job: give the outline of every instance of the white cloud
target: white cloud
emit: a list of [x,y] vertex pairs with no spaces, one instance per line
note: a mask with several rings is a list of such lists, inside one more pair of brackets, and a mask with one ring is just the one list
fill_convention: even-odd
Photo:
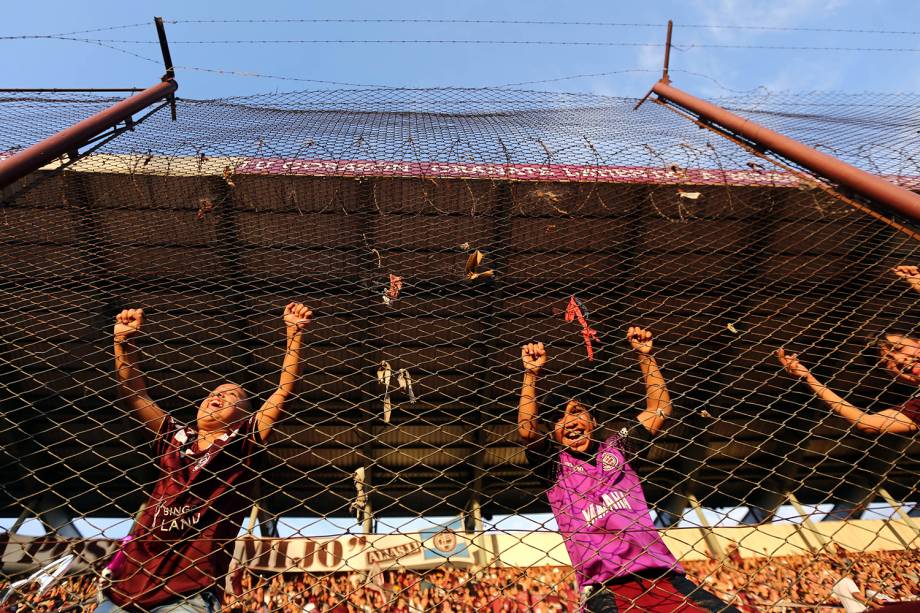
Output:
[[[768,0],[764,1],[746,0],[693,0],[692,4],[698,10],[701,17],[700,23],[706,25],[753,25],[772,28],[799,26],[803,20],[834,13],[846,4],[846,0]],[[757,36],[757,31],[746,30],[742,31],[729,29],[714,29],[710,31],[713,37],[727,39],[750,39]]]
[[[837,87],[842,74],[828,65],[827,57],[818,65],[815,61],[775,62],[777,56],[767,55],[771,51],[710,48],[702,48],[672,53],[671,69],[681,69],[706,75],[731,88],[743,90],[763,85],[770,89],[820,89]],[[843,8],[849,0],[691,0],[697,25],[717,25],[758,26],[769,28],[788,28],[805,27],[815,23],[816,18],[825,18]],[[777,31],[765,30],[721,28],[705,29],[681,29],[679,22],[675,26],[674,44],[679,47],[682,40],[719,44],[755,45],[760,44],[785,44],[776,39]],[[693,79],[694,90],[705,96],[725,95],[726,91],[716,83],[702,79]],[[753,54],[763,58],[758,64],[756,82],[751,82],[751,58]],[[680,80],[691,80],[693,75],[683,75]],[[775,67],[771,74],[765,71],[771,64]]]

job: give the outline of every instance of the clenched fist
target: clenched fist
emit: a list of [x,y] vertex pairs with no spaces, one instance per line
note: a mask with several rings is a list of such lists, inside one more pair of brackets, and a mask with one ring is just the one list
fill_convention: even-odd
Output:
[[652,349],[652,333],[648,330],[635,326],[628,328],[627,335],[627,339],[634,350],[641,354],[650,354]]
[[526,372],[537,374],[545,364],[547,360],[547,354],[543,343],[529,343],[522,346],[521,355],[524,368]]
[[143,321],[143,309],[127,309],[120,312],[115,318],[114,333],[114,337],[117,342],[125,341],[126,340],[140,331]]
[[284,308],[284,321],[289,331],[301,332],[310,324],[312,316],[312,311],[307,307],[301,303],[291,302]]
[[920,291],[920,267],[911,265],[900,265],[892,269],[892,272],[899,277],[903,279],[912,286],[915,290]]
[[786,354],[785,350],[781,348],[775,352],[780,363],[787,372],[792,375],[801,378],[808,377],[810,373],[808,369],[799,362],[797,354]]

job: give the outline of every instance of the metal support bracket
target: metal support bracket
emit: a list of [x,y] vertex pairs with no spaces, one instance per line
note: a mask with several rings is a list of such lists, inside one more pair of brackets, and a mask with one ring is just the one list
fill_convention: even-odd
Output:
[[[165,31],[164,21],[162,17],[155,17],[155,23],[160,47],[166,71],[162,79],[164,81],[172,81],[175,77],[175,71]],[[175,98],[174,94],[170,94],[167,99],[170,103],[171,117],[173,121],[177,121],[177,116]]]

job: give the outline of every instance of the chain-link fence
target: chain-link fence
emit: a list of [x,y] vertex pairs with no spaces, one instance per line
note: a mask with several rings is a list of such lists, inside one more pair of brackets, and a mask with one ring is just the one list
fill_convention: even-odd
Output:
[[[918,526],[908,515],[917,500],[916,387],[920,372],[915,270],[895,267],[920,264],[916,238],[849,205],[805,174],[790,172],[656,104],[610,97],[490,89],[366,90],[287,93],[208,101],[178,100],[178,122],[162,110],[78,161],[42,170],[2,192],[0,212],[0,421],[4,574],[23,577],[62,555],[74,554],[71,573],[97,575],[114,563],[116,601],[136,587],[141,607],[168,600],[191,585],[224,587],[230,610],[385,609],[400,610],[575,609],[584,586],[632,572],[672,568],[671,561],[641,562],[659,538],[698,584],[745,610],[799,610],[832,601],[831,586],[849,572],[878,592],[902,600],[916,588]],[[917,97],[770,94],[720,100],[723,106],[908,187],[920,182]],[[10,154],[110,104],[111,100],[79,94],[8,94],[0,100],[0,155]],[[211,390],[226,381],[241,386],[259,420],[285,400],[262,451],[263,421],[207,426]],[[523,344],[542,341],[548,360],[536,378],[538,430],[528,452],[519,430]],[[143,307],[140,331],[113,337],[117,313]],[[301,332],[283,314],[291,301],[311,307],[313,321]],[[88,593],[97,584],[87,577],[69,579],[44,594]],[[301,365],[294,388],[277,397],[286,355]],[[638,537],[639,551],[597,575],[588,566],[610,560]],[[808,374],[785,372],[775,353],[795,352]],[[21,524],[29,516],[42,520],[47,536],[22,536]],[[886,503],[877,520],[858,518],[875,500]],[[575,397],[593,418],[561,410]],[[115,350],[127,355],[123,377],[116,377]],[[797,518],[771,522],[787,506]],[[230,403],[227,385],[212,410]],[[637,476],[631,488],[608,481]]]

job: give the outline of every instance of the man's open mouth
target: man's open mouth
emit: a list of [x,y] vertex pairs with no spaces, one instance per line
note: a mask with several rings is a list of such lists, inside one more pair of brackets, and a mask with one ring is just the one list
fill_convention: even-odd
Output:
[[563,432],[563,439],[565,443],[570,445],[579,443],[586,439],[586,433],[584,427],[580,426],[573,426],[571,427],[566,427]]

